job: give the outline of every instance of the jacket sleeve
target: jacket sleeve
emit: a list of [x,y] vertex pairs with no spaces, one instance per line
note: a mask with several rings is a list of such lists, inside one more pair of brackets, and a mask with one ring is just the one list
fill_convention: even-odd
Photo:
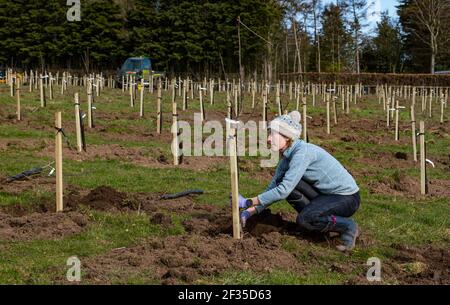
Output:
[[284,176],[282,181],[276,186],[266,191],[258,196],[260,204],[256,206],[257,213],[259,213],[273,203],[280,200],[286,199],[294,189],[301,179],[309,165],[311,164],[312,160],[312,156],[307,152],[298,152],[294,154],[289,162],[289,167]]
[[264,192],[266,192],[276,187],[277,185],[277,181],[279,178],[281,174],[281,170],[283,159],[278,165],[275,171],[274,175],[271,180],[271,181],[267,187]]

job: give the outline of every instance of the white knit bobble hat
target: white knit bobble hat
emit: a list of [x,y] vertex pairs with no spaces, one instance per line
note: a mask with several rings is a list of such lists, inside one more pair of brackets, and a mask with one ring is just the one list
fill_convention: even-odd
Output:
[[297,111],[293,111],[286,115],[282,115],[277,117],[270,122],[268,129],[276,132],[284,136],[294,140],[300,137],[302,130],[302,125],[300,124],[301,118],[301,114]]

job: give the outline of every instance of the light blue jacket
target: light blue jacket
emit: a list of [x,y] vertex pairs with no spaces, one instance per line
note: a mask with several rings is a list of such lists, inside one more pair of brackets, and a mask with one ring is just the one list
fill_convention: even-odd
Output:
[[297,139],[292,144],[288,149],[283,152],[283,156],[276,169],[275,174],[265,192],[257,196],[261,204],[256,206],[257,213],[259,213],[273,203],[280,200],[287,198],[303,177],[304,180],[312,185],[323,194],[353,195],[360,190],[355,181],[348,171],[330,154],[319,146]]

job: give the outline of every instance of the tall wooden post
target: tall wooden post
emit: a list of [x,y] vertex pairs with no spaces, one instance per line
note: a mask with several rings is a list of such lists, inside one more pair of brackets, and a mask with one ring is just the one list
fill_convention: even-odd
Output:
[[132,76],[130,76],[130,85],[129,89],[130,99],[130,106],[133,107],[134,107],[134,96],[135,84],[136,86],[135,82],[135,78],[134,80]]
[[33,90],[34,74],[34,73],[31,69],[30,73],[29,82],[29,92],[31,93]]
[[62,159],[62,132],[61,128],[62,128],[61,112],[56,112],[55,117],[55,126],[57,130],[56,132],[55,147],[55,154],[56,186],[56,211],[59,212],[63,211],[63,194]]
[[350,106],[351,90],[351,86],[349,87],[347,87],[347,92],[346,90],[347,95],[346,104],[346,114],[349,114],[350,110]]
[[162,129],[162,81],[160,77],[158,84],[157,97],[157,133],[160,134]]
[[263,94],[262,113],[262,118],[263,124],[266,124],[267,118],[267,108],[268,90],[268,86],[266,85],[263,90]]
[[411,106],[411,128],[412,136],[413,154],[413,159],[416,163],[417,161],[417,154],[416,135],[416,130],[415,111],[415,106],[413,103]]
[[149,88],[150,93],[153,94],[154,92],[154,80],[153,71],[150,71],[149,80],[150,85]]
[[9,80],[10,89],[10,93],[11,97],[14,97],[15,91],[15,84],[14,80],[16,79],[17,81],[17,77],[15,77],[11,76]]
[[88,126],[89,128],[93,128],[93,120],[92,109],[93,105],[92,101],[93,97],[93,92],[92,81],[89,77],[88,84],[88,93],[87,91],[88,98]]
[[203,89],[201,88],[199,88],[199,95],[200,111],[202,124],[204,122],[205,118],[204,110],[203,95],[203,91],[202,93]]
[[141,79],[140,97],[140,117],[142,118],[144,115],[144,93],[145,89],[144,78]]
[[174,157],[173,161],[175,165],[179,165],[179,149],[178,128],[178,122],[177,103],[173,100],[172,107],[172,120],[173,118],[172,127],[172,152]]
[[[233,239],[241,239],[240,224],[240,220],[238,198],[239,194],[238,177],[237,154],[236,126],[229,126],[229,132],[230,132],[228,140],[229,140],[230,164],[231,183],[232,197],[232,212],[233,234]],[[227,124],[231,124],[228,121]]]
[[432,108],[433,94],[433,90],[430,90],[429,101],[429,118],[433,117],[432,116]]
[[20,82],[17,82],[16,90],[17,106],[17,120],[20,121],[21,119],[21,108],[20,91]]
[[61,96],[65,95],[64,94],[65,84],[65,79],[66,75],[64,71],[61,83]]
[[307,141],[307,100],[305,96],[302,101],[303,119],[302,130],[303,128],[303,138],[306,143]]
[[252,91],[252,109],[254,109],[255,105],[256,88],[256,81],[253,81],[252,84],[251,93]]
[[280,96],[280,84],[278,81],[276,89],[276,101],[278,109],[278,115],[281,116],[282,114],[282,110]]
[[237,118],[239,115],[239,105],[238,94],[238,90],[237,85],[235,85],[233,86],[234,90],[234,107],[235,117]]
[[79,93],[75,93],[74,99],[75,111],[75,128],[76,132],[77,148],[78,152],[81,152],[82,150],[82,146],[81,127],[80,106],[79,97]]
[[396,100],[395,111],[395,141],[398,141],[399,139],[399,102],[400,101]]
[[51,72],[49,75],[49,100],[53,100],[53,78]]
[[315,107],[316,95],[316,88],[317,88],[315,84],[313,84],[312,87],[312,103],[313,107]]
[[392,109],[390,107],[391,103],[391,99],[392,98],[388,97],[387,102],[387,107],[386,112],[387,116],[386,117],[386,121],[387,127],[390,127],[390,114]]
[[187,80],[185,80],[183,84],[182,98],[183,100],[183,110],[184,112],[187,108]]
[[326,112],[327,128],[327,134],[330,134],[330,95],[328,94],[326,94]]
[[45,107],[46,106],[45,91],[44,92],[43,77],[41,73],[40,76],[39,80],[40,92],[40,97],[41,107]]
[[213,105],[214,103],[214,79],[211,79],[210,82],[210,104]]
[[426,173],[426,166],[425,162],[426,158],[425,143],[425,132],[424,121],[420,121],[419,133],[420,149],[420,176],[421,194],[423,195],[427,194],[428,190],[427,188]]
[[336,126],[338,122],[337,119],[337,111],[336,102],[338,98],[337,96],[333,96],[332,105],[334,121],[334,123]]

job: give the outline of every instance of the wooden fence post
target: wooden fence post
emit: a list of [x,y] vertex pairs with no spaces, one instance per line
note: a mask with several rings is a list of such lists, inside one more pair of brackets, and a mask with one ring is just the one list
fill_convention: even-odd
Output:
[[143,118],[144,114],[144,95],[145,87],[144,78],[141,79],[140,97],[140,118]]
[[415,111],[415,104],[411,105],[411,128],[412,136],[413,154],[413,159],[416,163],[417,161],[417,154],[416,135],[416,130]]
[[330,134],[330,94],[326,94],[326,114],[327,130],[327,134]]
[[228,129],[230,133],[228,138],[229,142],[230,162],[231,185],[232,195],[232,212],[233,234],[233,239],[241,239],[241,233],[239,209],[238,199],[239,193],[238,175],[237,156],[237,145],[236,132],[237,126],[235,126],[235,123],[231,123],[227,120]]
[[57,129],[56,133],[55,146],[55,155],[56,185],[56,211],[59,212],[63,211],[63,190],[62,167],[62,129],[61,112],[56,112],[55,117],[55,128]]
[[88,93],[87,91],[88,99],[88,126],[89,128],[93,128],[94,124],[93,123],[93,115],[92,110],[93,104],[92,99],[93,101],[93,92],[92,81],[89,77],[88,84]]
[[21,108],[20,91],[20,82],[17,82],[16,90],[17,106],[17,111],[16,109],[17,115],[17,120],[20,121],[21,119]]
[[425,162],[426,158],[425,141],[425,132],[424,121],[420,121],[419,133],[420,149],[420,176],[421,194],[423,195],[427,194],[428,191],[426,177],[426,166]]
[[40,97],[41,107],[45,107],[46,106],[45,91],[44,92],[43,77],[41,73],[40,76],[39,80],[40,92]]
[[160,134],[162,129],[162,87],[162,81],[160,77],[158,84],[157,97],[157,133]]
[[306,143],[307,141],[307,100],[305,96],[302,100],[303,120],[302,124],[303,134],[303,138]]
[[75,113],[75,128],[76,132],[77,148],[78,152],[81,152],[82,150],[82,145],[81,128],[81,124],[80,109],[79,94],[77,93],[76,92],[74,97]]
[[172,144],[172,150],[174,157],[173,161],[175,166],[179,165],[180,161],[178,132],[178,121],[177,104],[174,99],[172,106],[172,120],[173,118],[172,127],[172,139],[173,137]]

